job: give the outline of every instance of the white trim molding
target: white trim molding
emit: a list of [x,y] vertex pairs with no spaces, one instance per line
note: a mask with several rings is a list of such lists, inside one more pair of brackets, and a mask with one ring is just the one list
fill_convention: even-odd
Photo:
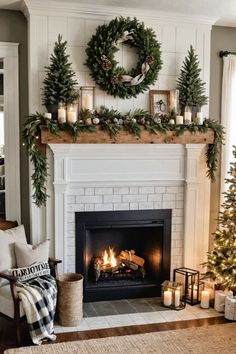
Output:
[[20,225],[21,219],[20,188],[20,150],[19,127],[19,96],[18,51],[18,43],[0,42],[0,58],[3,59],[4,73],[4,117],[5,127],[4,131],[5,137],[5,184],[6,192],[5,196],[6,210],[6,218],[10,220],[17,220]]

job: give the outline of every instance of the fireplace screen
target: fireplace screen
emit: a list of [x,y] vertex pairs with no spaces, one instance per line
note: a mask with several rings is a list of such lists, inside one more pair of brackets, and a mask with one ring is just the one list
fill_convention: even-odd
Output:
[[76,272],[83,274],[84,278],[84,297],[85,301],[91,301],[150,296],[159,296],[161,289],[161,285],[164,280],[169,278],[170,268],[171,210],[140,210],[138,211],[119,211],[97,212],[82,212],[76,213]]

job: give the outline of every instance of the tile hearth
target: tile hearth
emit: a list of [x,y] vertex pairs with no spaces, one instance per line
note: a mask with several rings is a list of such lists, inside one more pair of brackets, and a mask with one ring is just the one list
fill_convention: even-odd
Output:
[[206,309],[202,309],[199,305],[191,306],[187,304],[185,309],[178,311],[168,309],[161,306],[160,302],[160,298],[144,298],[142,299],[133,299],[116,301],[100,302],[88,303],[84,304],[84,316],[80,325],[76,327],[65,327],[61,326],[56,323],[54,328],[56,333],[92,330],[97,329],[117,327],[158,323],[166,323],[176,321],[194,320],[198,319],[223,316],[223,314],[216,311],[212,308]]

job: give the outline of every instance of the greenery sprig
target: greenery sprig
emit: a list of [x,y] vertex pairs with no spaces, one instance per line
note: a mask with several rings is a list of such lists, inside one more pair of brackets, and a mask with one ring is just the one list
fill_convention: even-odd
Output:
[[102,130],[107,131],[112,137],[116,137],[120,131],[125,130],[134,135],[140,138],[141,126],[151,134],[155,134],[160,133],[165,134],[169,131],[173,131],[175,136],[179,136],[188,131],[194,134],[198,132],[206,133],[210,127],[214,132],[214,143],[209,145],[206,153],[207,175],[213,182],[215,179],[215,173],[217,169],[218,157],[219,151],[224,139],[224,130],[222,126],[214,120],[206,119],[203,125],[175,125],[167,123],[163,123],[151,115],[146,111],[139,109],[122,115],[121,113],[113,109],[109,109],[103,106],[100,109],[93,112],[86,110],[80,112],[78,121],[72,124],[66,123],[60,124],[56,121],[45,118],[41,113],[31,114],[25,124],[22,136],[24,145],[26,146],[27,152],[34,167],[34,171],[31,177],[33,182],[33,187],[34,191],[33,198],[38,207],[45,205],[47,198],[46,183],[48,175],[48,166],[46,158],[42,153],[40,149],[40,126],[45,126],[49,132],[60,136],[60,131],[68,131],[72,136],[75,143],[82,132],[92,132],[97,131],[98,127]]

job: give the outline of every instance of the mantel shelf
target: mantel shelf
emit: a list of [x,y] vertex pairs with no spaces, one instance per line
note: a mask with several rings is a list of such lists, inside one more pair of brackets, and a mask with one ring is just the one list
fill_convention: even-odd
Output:
[[[84,132],[80,134],[76,142],[78,144],[213,144],[214,140],[214,131],[210,128],[206,133],[202,132],[197,132],[193,134],[191,132],[187,131],[183,134],[179,136],[175,136],[173,131],[168,131],[165,133],[158,132],[155,134],[151,134],[143,128],[141,128],[141,134],[139,139],[134,135],[126,131],[121,131],[116,137],[112,137],[105,131],[103,131],[98,128],[96,132]],[[48,132],[47,128],[42,126],[41,129],[41,144],[69,144],[74,143],[73,136],[69,133],[65,131],[60,131],[60,134],[58,135]]]

